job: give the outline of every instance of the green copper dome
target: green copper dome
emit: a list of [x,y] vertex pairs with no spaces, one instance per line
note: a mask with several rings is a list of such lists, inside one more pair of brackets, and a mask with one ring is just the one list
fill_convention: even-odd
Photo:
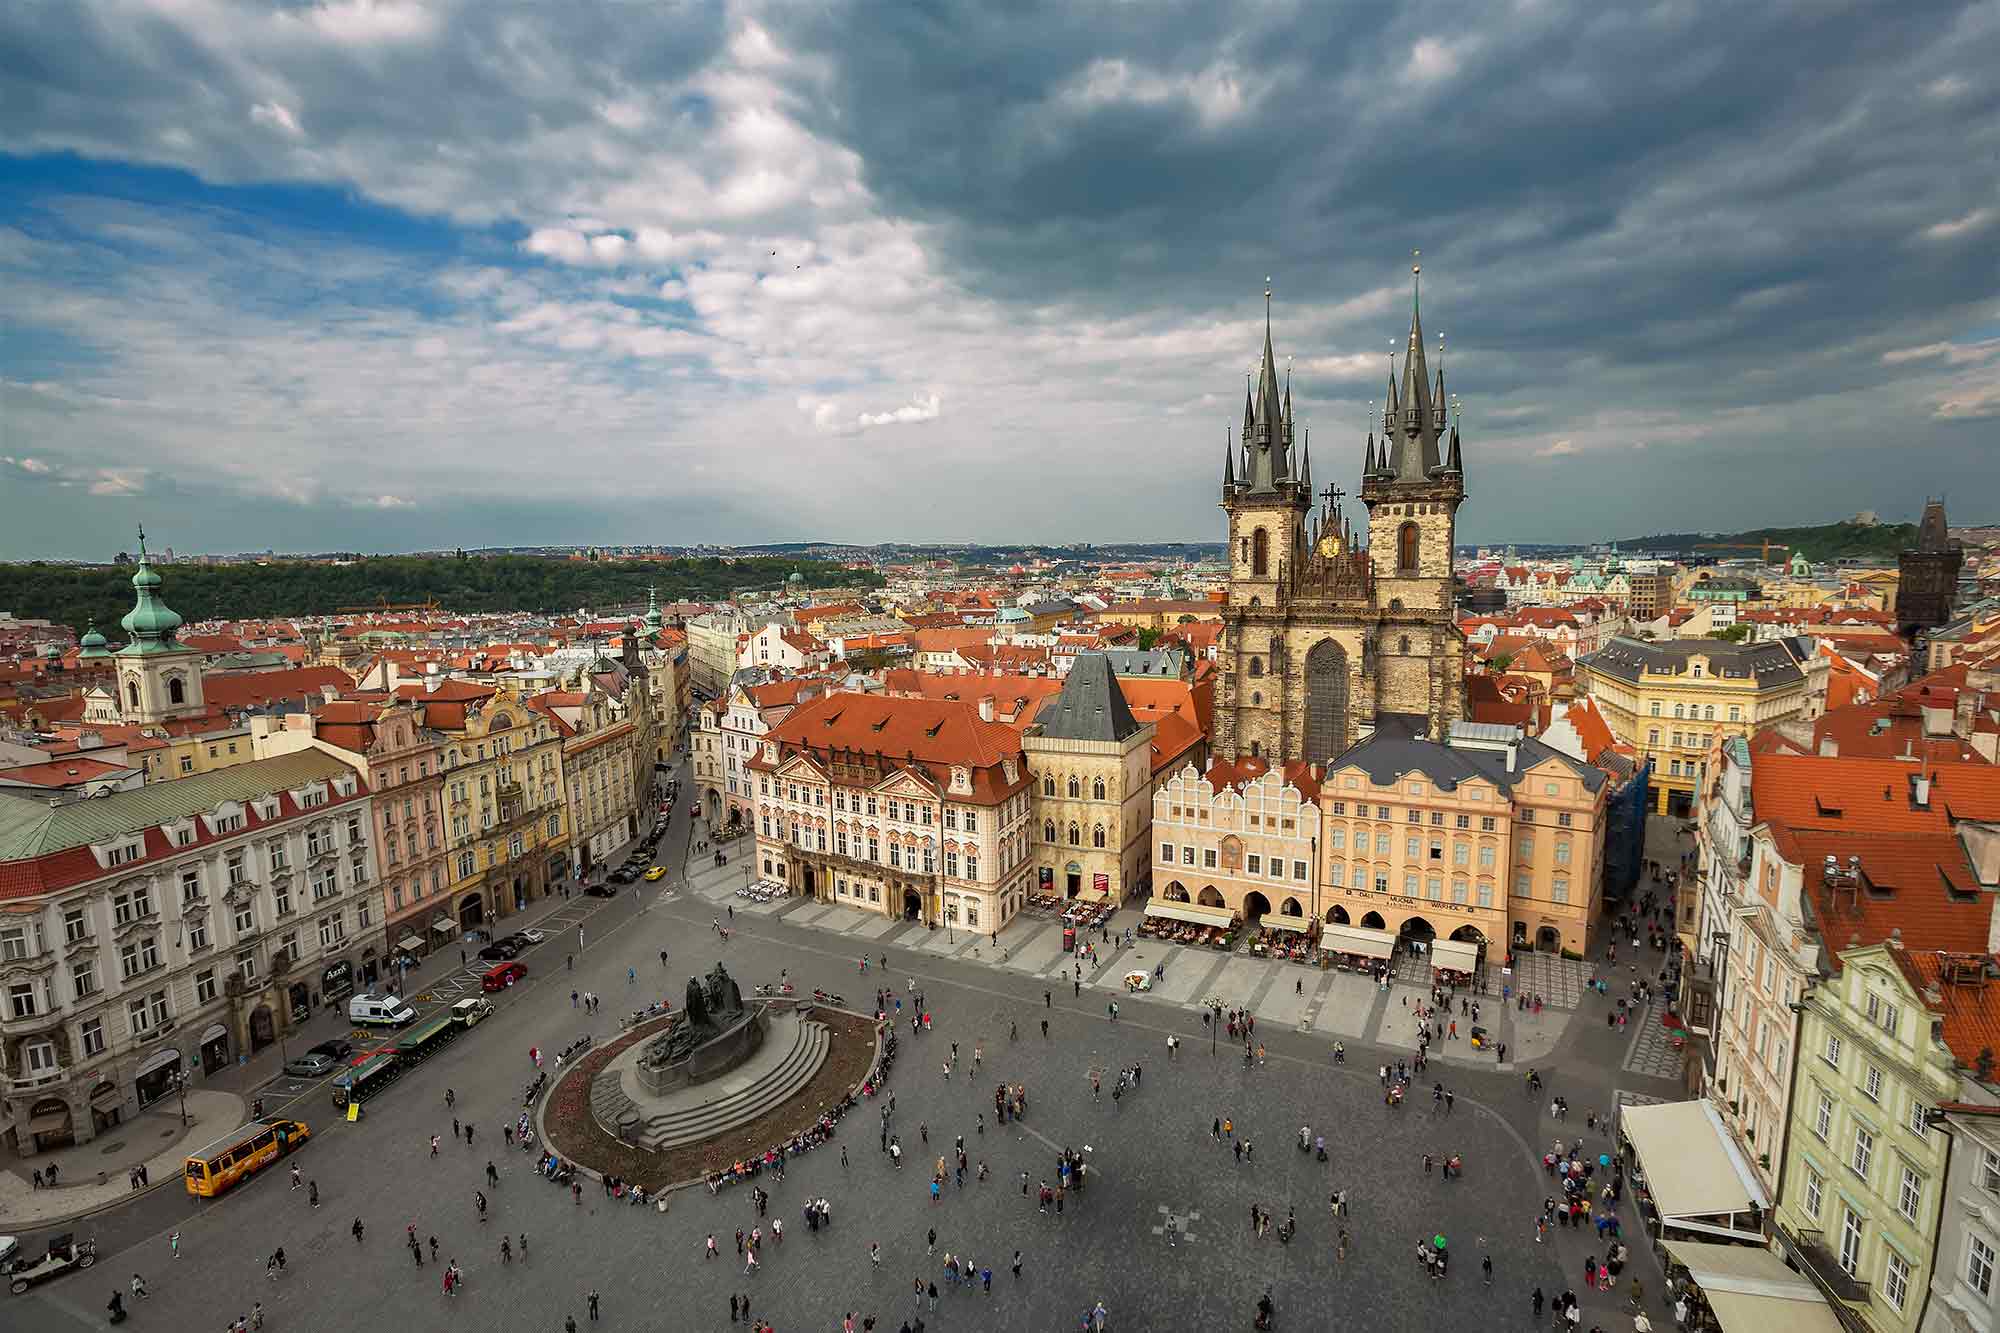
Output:
[[135,607],[120,622],[131,638],[122,653],[136,655],[179,649],[174,637],[184,620],[161,600],[157,592],[162,579],[149,565],[141,528],[139,567],[131,579],[136,595]]
[[93,620],[89,625],[85,633],[79,641],[79,658],[85,660],[106,658],[110,656],[107,639],[97,629]]

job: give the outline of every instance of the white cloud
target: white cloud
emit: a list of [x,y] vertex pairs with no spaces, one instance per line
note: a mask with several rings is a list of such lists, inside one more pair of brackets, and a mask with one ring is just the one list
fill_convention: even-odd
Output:
[[1887,351],[1880,358],[1886,364],[1898,364],[1923,360],[1940,360],[1950,365],[1977,364],[2000,357],[2000,338],[1968,343],[1938,342]]
[[1434,82],[1451,77],[1461,67],[1464,42],[1448,42],[1432,37],[1418,39],[1411,49],[1409,63],[1410,72],[1420,82]]
[[0,461],[32,475],[45,475],[52,471],[48,463],[33,457],[0,456]]
[[808,415],[815,430],[836,435],[849,435],[884,426],[916,424],[938,420],[942,410],[942,400],[939,394],[932,392],[914,395],[908,404],[895,408],[876,412],[849,413],[835,400],[802,396],[796,400],[797,407]]
[[293,137],[302,137],[303,132],[294,114],[288,108],[275,103],[263,102],[252,106],[250,114],[253,122]]
[[1555,441],[1536,451],[1534,456],[1540,458],[1565,457],[1577,454],[1580,450],[1572,440],[1565,438]]
[[1922,239],[1932,241],[1945,241],[1982,230],[1994,221],[2000,214],[1994,208],[1982,207],[1973,210],[1957,218],[1937,223],[1925,228],[1920,234]]
[[142,470],[119,470],[103,469],[98,471],[88,485],[88,491],[91,495],[108,497],[137,495],[143,492],[147,473]]
[[1192,111],[1203,128],[1218,128],[1240,119],[1256,100],[1232,65],[1217,62],[1193,74],[1163,73],[1122,58],[1095,59],[1054,95],[1057,103],[1076,111],[1089,111],[1108,105],[1160,106],[1179,103]]
[[416,507],[413,501],[391,494],[385,494],[375,497],[372,503],[373,508],[384,510],[407,509]]
[[910,424],[936,420],[941,412],[941,397],[933,393],[919,396],[906,405],[888,411],[876,413],[862,413],[858,418],[858,424],[864,428],[888,425]]

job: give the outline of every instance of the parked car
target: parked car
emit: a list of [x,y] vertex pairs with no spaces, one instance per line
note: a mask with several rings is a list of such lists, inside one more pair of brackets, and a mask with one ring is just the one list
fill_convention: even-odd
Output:
[[613,898],[617,896],[618,889],[617,884],[613,883],[595,883],[585,886],[583,893],[588,896],[604,898]]
[[511,961],[521,950],[519,946],[507,938],[493,942],[481,949],[478,955],[480,959],[491,962]]
[[644,875],[644,879],[649,882],[655,882],[664,877],[667,872],[665,867],[656,865],[648,869]]
[[536,928],[531,928],[516,932],[514,937],[525,941],[529,944],[539,944],[547,938],[547,932]]
[[497,965],[487,971],[481,978],[482,991],[493,992],[504,990],[526,975],[527,970],[526,965],[519,962],[506,962]]
[[284,1064],[283,1069],[286,1074],[304,1078],[315,1078],[323,1076],[341,1067],[342,1061],[323,1053],[308,1051],[292,1058]]
[[354,1050],[353,1044],[345,1039],[336,1038],[320,1042],[307,1049],[306,1054],[323,1054],[337,1061],[346,1061],[352,1054]]
[[97,1260],[95,1240],[77,1242],[71,1233],[63,1233],[50,1241],[46,1254],[30,1259],[15,1257],[6,1260],[5,1271],[12,1294],[23,1294],[32,1286],[74,1268],[90,1268]]
[[464,1026],[469,1028],[491,1014],[494,1007],[492,1002],[482,997],[475,997],[457,1001],[451,1008],[452,1017]]

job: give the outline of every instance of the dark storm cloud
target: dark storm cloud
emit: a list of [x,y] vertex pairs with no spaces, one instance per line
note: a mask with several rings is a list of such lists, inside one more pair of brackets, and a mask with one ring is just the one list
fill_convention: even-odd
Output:
[[[1993,5],[1846,6],[1549,4],[1214,6],[833,6],[780,30],[836,62],[813,124],[861,154],[869,183],[895,208],[940,225],[955,259],[989,293],[1028,300],[1080,299],[1114,312],[1251,302],[1260,273],[1280,273],[1281,294],[1330,301],[1381,284],[1418,247],[1430,258],[1435,305],[1481,352],[1487,393],[1561,373],[1609,376],[1607,387],[1701,405],[1791,401],[1854,376],[1881,376],[1880,352],[1991,317],[2000,226],[1954,242],[1923,243],[1923,230],[1994,206],[2000,91],[1982,72],[2000,64],[2000,23]],[[1113,66],[1154,84],[1151,95],[1082,97],[1076,91]],[[1242,111],[1204,118],[1198,88],[1202,79],[1234,84]]]

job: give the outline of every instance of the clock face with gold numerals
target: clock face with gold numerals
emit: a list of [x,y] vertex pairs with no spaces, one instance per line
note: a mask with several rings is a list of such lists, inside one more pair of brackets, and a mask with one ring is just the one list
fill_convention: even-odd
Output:
[[1336,535],[1330,534],[1323,537],[1319,543],[1319,553],[1324,556],[1339,556],[1342,552],[1342,539]]

